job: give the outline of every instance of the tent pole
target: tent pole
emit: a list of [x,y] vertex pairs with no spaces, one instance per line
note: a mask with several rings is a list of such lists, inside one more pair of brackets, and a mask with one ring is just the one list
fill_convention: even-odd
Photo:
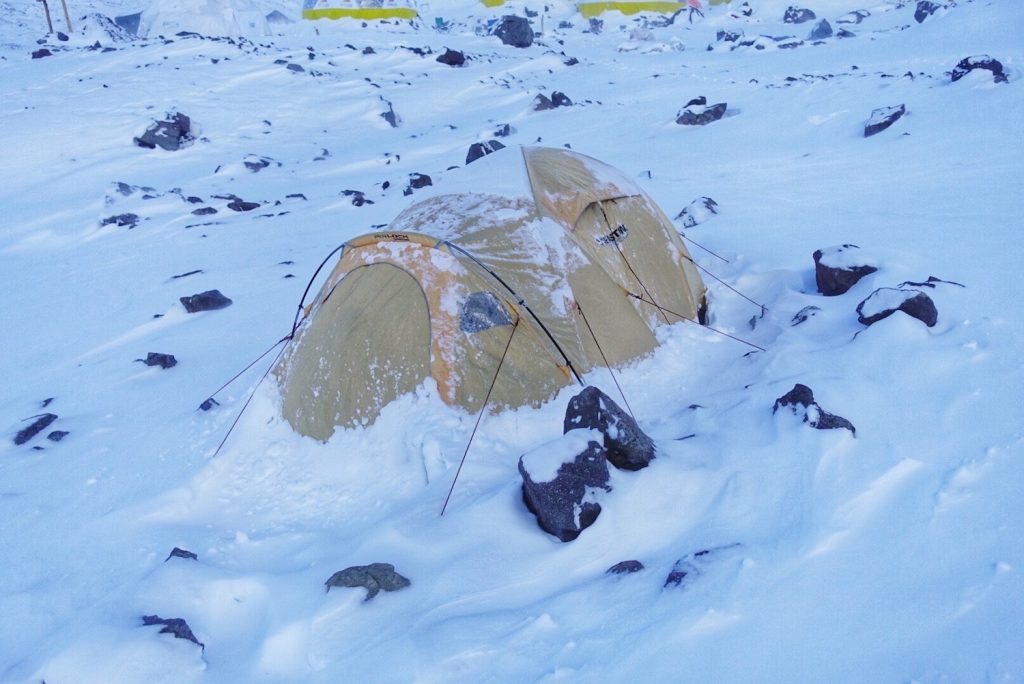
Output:
[[52,21],[47,2],[47,0],[38,0],[43,5],[46,21],[47,21],[49,34],[52,34],[54,31]]
[[69,35],[73,31],[67,5],[66,0],[61,0],[64,15]]

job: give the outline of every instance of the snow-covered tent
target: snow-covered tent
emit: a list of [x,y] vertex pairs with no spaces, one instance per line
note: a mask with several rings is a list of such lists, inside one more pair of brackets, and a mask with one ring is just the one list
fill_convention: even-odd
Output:
[[705,288],[671,221],[635,183],[620,172],[589,157],[563,149],[523,148],[501,150],[474,162],[446,187],[468,191],[436,195],[407,208],[384,230],[350,240],[316,298],[304,310],[304,317],[275,371],[282,393],[284,416],[298,433],[325,440],[339,427],[371,423],[386,404],[432,377],[443,402],[470,410],[537,405],[596,366],[620,365],[654,350],[656,326],[701,318]]
[[[685,0],[680,1],[664,0],[592,0],[578,3],[577,7],[583,17],[589,18],[598,16],[609,11],[616,11],[627,16],[641,12],[647,12],[671,15],[693,6]],[[703,0],[703,4],[713,5],[728,4],[732,0]]]
[[391,18],[406,19],[413,19],[418,16],[417,11],[410,0],[304,0],[302,16],[306,19],[333,19],[352,18],[362,20],[387,19]]
[[184,30],[208,36],[256,37],[270,34],[264,13],[250,0],[152,0],[140,17],[138,35],[144,37],[160,35],[172,36]]

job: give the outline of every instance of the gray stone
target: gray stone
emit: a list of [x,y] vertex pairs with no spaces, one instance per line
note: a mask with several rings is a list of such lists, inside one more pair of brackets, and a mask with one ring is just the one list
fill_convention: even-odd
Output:
[[920,0],[917,4],[914,15],[915,20],[919,23],[923,23],[923,21],[933,14],[943,6],[929,0]]
[[783,17],[783,23],[798,24],[816,19],[816,15],[812,10],[790,6],[786,10]]
[[168,120],[157,121],[150,125],[141,136],[134,138],[134,143],[139,146],[150,149],[160,148],[169,151],[175,151],[190,144],[194,139],[192,132],[192,123],[189,117],[180,113],[173,113],[168,115]]
[[647,466],[656,456],[656,449],[653,441],[639,427],[634,419],[598,388],[589,386],[569,401],[563,423],[563,433],[578,429],[596,429],[603,435],[603,446],[607,453],[607,460],[617,468],[625,470],[638,470]]
[[160,368],[167,369],[177,365],[177,360],[173,355],[169,354],[149,352],[147,355],[146,359],[136,359],[136,361],[140,361],[149,366],[159,366]]
[[368,601],[374,598],[380,591],[391,592],[410,586],[410,580],[396,572],[393,564],[383,563],[373,563],[363,566],[352,566],[334,573],[325,583],[327,593],[333,587],[364,588],[368,590],[364,601]]
[[815,25],[808,37],[809,40],[822,40],[833,36],[833,30],[827,19],[823,19]]
[[30,440],[55,421],[59,417],[55,414],[49,413],[45,413],[38,416],[33,416],[37,419],[33,423],[19,431],[13,439],[15,445],[21,445]]
[[595,441],[588,441],[585,449],[576,455],[572,461],[562,463],[551,481],[535,481],[524,462],[528,455],[519,458],[518,468],[523,481],[522,490],[524,503],[535,516],[540,528],[564,542],[573,541],[581,532],[595,522],[601,511],[601,505],[593,499],[593,493],[599,489],[610,492],[608,467],[605,449]]
[[215,289],[189,296],[180,298],[180,301],[188,313],[194,313],[225,308],[231,305],[233,301],[225,296],[218,290]]
[[813,391],[805,385],[797,383],[794,388],[775,401],[773,408],[773,415],[781,408],[789,408],[794,415],[801,415],[803,422],[816,429],[848,429],[856,437],[856,430],[852,423],[843,417],[826,412],[814,399]]
[[706,106],[702,104],[690,104],[679,112],[676,119],[676,123],[681,125],[702,126],[720,119],[723,117],[727,109],[727,103],[719,103],[711,106]]
[[639,560],[628,560],[617,563],[606,570],[606,574],[631,574],[643,570],[645,566]]
[[951,81],[956,82],[965,76],[971,71],[977,69],[987,70],[992,72],[995,83],[1008,83],[1008,79],[1004,71],[1003,65],[997,60],[986,54],[964,57],[950,73]]
[[498,37],[504,44],[519,48],[525,48],[531,46],[534,40],[534,31],[526,18],[512,15],[505,15],[493,33]]
[[859,259],[850,259],[850,254],[855,250],[859,250],[858,245],[845,244],[817,250],[813,253],[815,267],[815,278],[818,291],[825,296],[837,296],[843,294],[853,287],[861,279],[868,274],[878,271],[876,267],[864,264],[850,263]]
[[159,633],[167,633],[171,634],[176,638],[187,640],[200,646],[203,651],[205,651],[205,645],[196,638],[191,629],[185,620],[181,618],[175,618],[165,619],[161,618],[157,615],[142,616],[143,624],[147,626],[152,625],[162,625],[163,627]]
[[934,303],[929,296],[920,290],[899,288],[879,288],[857,306],[858,321],[864,325],[869,326],[899,311],[919,320],[929,327],[933,327],[937,322],[937,310]]
[[864,130],[864,137],[869,137],[878,133],[890,127],[906,113],[906,109],[904,103],[896,106],[878,108],[873,110]]
[[460,51],[453,50],[446,48],[444,53],[436,58],[437,62],[454,67],[458,67],[463,66],[466,60],[464,53]]
[[468,150],[465,164],[468,164],[484,156],[505,148],[505,145],[495,139],[489,141],[473,143]]

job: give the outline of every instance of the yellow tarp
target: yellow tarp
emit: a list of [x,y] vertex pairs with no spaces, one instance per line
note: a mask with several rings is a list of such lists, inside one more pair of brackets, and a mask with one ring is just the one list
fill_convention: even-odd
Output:
[[617,11],[625,15],[630,15],[640,12],[653,12],[665,14],[672,14],[688,7],[687,2],[653,1],[629,2],[630,1],[621,2],[611,0],[607,1],[578,3],[578,8],[582,16],[586,18],[596,17],[607,11]]
[[306,20],[329,19],[335,20],[345,18],[352,18],[362,20],[372,20],[396,18],[401,19],[413,19],[418,16],[417,11],[410,7],[385,7],[373,8],[368,7],[364,8],[334,8],[304,9],[302,15]]

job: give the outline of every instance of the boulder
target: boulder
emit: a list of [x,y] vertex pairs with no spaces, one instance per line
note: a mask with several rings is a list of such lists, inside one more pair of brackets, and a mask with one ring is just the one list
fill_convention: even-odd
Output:
[[194,141],[192,120],[186,115],[179,113],[170,113],[167,120],[157,121],[150,125],[142,135],[133,139],[136,145],[149,149],[159,148],[169,151],[175,151],[187,146]]
[[639,560],[628,560],[617,563],[606,570],[606,574],[631,574],[643,570],[645,566]]
[[351,202],[353,206],[360,207],[367,204],[373,205],[374,202],[365,197],[365,192],[357,190],[347,189],[340,192],[341,196],[352,197]]
[[260,207],[260,203],[246,201],[236,197],[228,203],[227,207],[232,210],[238,212],[248,212]]
[[538,94],[535,98],[533,104],[534,111],[543,111],[553,109],[560,107],[566,107],[574,105],[572,101],[567,95],[559,91],[554,91],[550,98],[543,94]]
[[951,81],[956,82],[965,76],[971,71],[977,69],[987,70],[992,72],[995,83],[1008,83],[1008,79],[1000,62],[986,54],[966,57],[962,59],[950,73]]
[[852,11],[845,14],[836,19],[836,24],[859,24],[870,15],[870,11],[861,9]]
[[31,53],[31,59],[38,59],[50,56],[52,56],[53,53],[49,50],[45,48],[41,48]]
[[215,289],[189,296],[180,298],[180,301],[188,313],[194,313],[225,308],[231,305],[233,301],[225,296],[218,290]]
[[137,214],[131,213],[124,213],[107,217],[101,220],[101,226],[114,225],[118,227],[126,227],[130,229],[134,228],[138,223],[140,218]]
[[149,366],[158,366],[164,369],[167,369],[173,367],[177,364],[177,360],[173,355],[169,354],[149,352],[145,359],[136,359],[136,361],[140,361]]
[[526,48],[533,44],[534,36],[534,31],[526,18],[512,15],[505,15],[501,20],[497,27],[494,31],[494,35],[498,37],[504,44],[519,48]]
[[853,287],[863,277],[878,270],[875,266],[864,264],[865,260],[859,253],[859,246],[850,244],[835,246],[816,250],[813,254],[815,266],[815,276],[818,291],[825,296],[837,296],[843,294]]
[[900,288],[879,288],[857,306],[858,321],[864,325],[869,326],[899,311],[919,320],[929,327],[933,327],[937,321],[937,309],[929,296],[920,290]]
[[182,558],[188,560],[198,560],[198,556],[193,552],[178,547],[174,547],[164,561],[165,563],[172,558]]
[[873,110],[864,130],[864,137],[869,137],[878,133],[890,127],[906,113],[906,109],[904,103],[896,106],[877,108]]
[[688,204],[674,219],[681,220],[683,227],[693,227],[707,220],[718,213],[718,205],[712,198],[706,197],[701,197]]
[[413,172],[409,176],[409,183],[402,193],[405,195],[411,195],[414,190],[432,186],[432,180],[430,176],[426,174],[418,173]]
[[340,571],[336,572],[325,582],[326,592],[330,591],[331,587],[346,587],[353,588],[362,587],[368,590],[364,601],[368,601],[374,598],[380,591],[391,592],[410,586],[410,580],[396,572],[392,564],[384,563],[372,563],[364,566],[352,566]]
[[790,6],[786,10],[783,17],[783,23],[798,24],[816,19],[816,15],[812,10]]
[[702,101],[693,100],[677,114],[676,123],[682,125],[702,126],[722,118],[727,108],[727,103],[720,103],[709,106],[704,105],[705,98],[702,97],[697,99]]
[[142,616],[143,624],[147,626],[152,625],[161,625],[164,627],[158,633],[170,633],[176,638],[187,640],[200,646],[203,651],[205,651],[205,645],[196,638],[186,621],[181,618],[175,618],[165,619],[161,618],[157,615]]
[[937,3],[930,0],[919,0],[915,9],[914,18],[918,23],[922,23],[927,18],[933,14],[943,7]]
[[833,30],[827,19],[823,19],[815,25],[808,37],[809,40],[822,40],[833,36]]
[[484,156],[505,148],[503,144],[495,139],[489,141],[473,143],[468,150],[465,163],[468,164]]
[[563,433],[579,429],[596,430],[601,433],[608,461],[617,468],[624,470],[638,470],[647,466],[656,456],[656,449],[653,441],[639,427],[634,419],[598,388],[589,386],[569,401],[563,423]]
[[815,402],[813,392],[809,387],[798,383],[794,388],[775,401],[773,408],[773,415],[781,408],[789,408],[793,415],[801,415],[803,422],[816,429],[848,429],[855,436],[857,431],[851,422],[844,418],[827,412]]
[[464,53],[446,48],[444,53],[440,55],[436,58],[436,61],[443,64],[455,67],[463,66],[466,60]]
[[522,492],[524,502],[543,530],[566,542],[576,539],[582,531],[594,523],[601,512],[601,506],[597,499],[601,492],[610,491],[608,463],[605,449],[595,440],[601,436],[593,431],[579,430],[524,455],[519,459],[518,468],[523,481]]
[[22,445],[30,440],[55,421],[59,417],[55,414],[49,413],[45,413],[38,416],[33,416],[37,419],[28,426],[19,431],[15,436],[13,441],[15,445]]

